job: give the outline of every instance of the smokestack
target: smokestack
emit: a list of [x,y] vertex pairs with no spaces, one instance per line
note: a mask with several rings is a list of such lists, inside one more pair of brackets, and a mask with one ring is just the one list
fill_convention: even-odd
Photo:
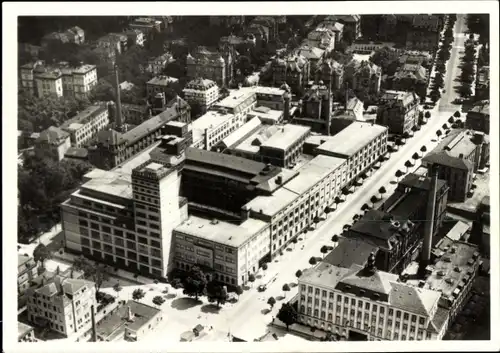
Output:
[[431,177],[426,214],[426,220],[424,226],[424,236],[421,254],[420,271],[425,271],[425,269],[430,262],[431,256],[432,241],[433,237],[436,202],[437,185],[438,177],[438,170],[436,165],[431,167],[432,172]]
[[92,339],[91,337],[92,342],[97,342],[96,324],[95,321],[95,312],[94,305],[91,305],[91,314],[92,332]]
[[326,125],[326,135],[329,136],[330,136],[331,131],[331,114],[332,106],[331,108],[332,103],[331,92],[331,82],[330,80],[328,88],[327,101],[327,107],[326,120],[327,118]]
[[121,99],[120,84],[119,77],[118,66],[116,63],[114,66],[115,73],[116,93],[116,113],[115,122],[117,130],[121,130],[122,124],[123,123],[122,118]]

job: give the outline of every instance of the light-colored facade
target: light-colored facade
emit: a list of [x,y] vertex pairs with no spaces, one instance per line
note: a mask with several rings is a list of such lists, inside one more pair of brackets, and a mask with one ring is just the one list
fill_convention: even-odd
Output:
[[277,166],[284,167],[290,167],[299,157],[302,151],[302,147],[311,130],[309,127],[290,124],[279,126],[277,126],[278,130],[275,134],[261,144],[259,153],[261,158],[264,163],[270,163]]
[[34,327],[30,326],[18,321],[18,342],[35,342],[38,340],[35,338]]
[[348,183],[354,182],[357,177],[373,164],[377,162],[379,157],[385,155],[387,151],[388,128],[374,124],[362,122],[354,122],[334,136],[330,138],[324,143],[317,147],[315,153],[341,158],[345,158],[347,162]]
[[35,82],[34,86],[36,87],[37,91],[38,97],[52,96],[53,97],[59,98],[63,96],[63,85],[62,74],[60,70],[56,69],[54,70],[37,73],[36,72],[34,76]]
[[211,80],[198,78],[189,82],[183,90],[184,95],[184,99],[189,103],[193,103],[198,104],[203,112],[204,112],[214,104],[218,100],[219,96],[219,88],[215,82]]
[[378,109],[376,122],[380,125],[387,126],[390,133],[397,134],[402,134],[406,133],[411,134],[412,128],[418,124],[419,108],[419,104],[420,100],[416,93],[412,92],[394,91],[386,91],[381,100],[381,104]]
[[81,147],[88,141],[94,137],[97,133],[105,128],[109,123],[109,112],[107,104],[95,105],[89,107],[70,120],[65,122],[60,128],[70,134],[71,144],[76,147]]
[[67,151],[71,146],[70,135],[66,132],[56,127],[51,126],[46,130],[39,134],[41,135],[35,140],[34,150],[36,155],[40,158],[48,158],[52,159],[57,162],[62,160],[64,156]]
[[299,280],[298,308],[299,314],[299,322],[352,339],[359,338],[366,340],[438,340],[443,337],[446,327],[446,311],[438,307],[440,292],[415,287],[399,282],[397,275],[375,270],[371,273],[367,273],[366,267],[354,264],[349,268],[334,266],[327,263],[323,263],[315,268],[306,270]]
[[174,61],[173,57],[170,53],[166,53],[157,57],[150,58],[144,65],[140,65],[142,72],[145,72],[150,73],[154,75],[161,75],[164,71],[166,69],[167,65],[173,61]]
[[94,86],[98,84],[97,73],[97,69],[95,65],[83,65],[73,70],[73,90],[75,98],[82,98],[87,96],[91,91]]
[[38,269],[37,263],[35,263],[34,259],[27,256],[22,255],[18,255],[18,277],[17,281],[18,291],[18,295],[22,295],[30,286],[32,280],[37,277],[38,273],[37,271]]
[[172,230],[187,216],[187,205],[181,203],[179,196],[179,188],[180,178],[176,170],[167,168],[157,163],[147,162],[133,170],[133,176],[95,169],[84,177],[87,181],[62,204],[62,222],[67,248],[95,260],[160,278],[167,275],[170,264]]
[[325,208],[333,203],[335,197],[340,195],[341,190],[347,181],[347,164],[344,159],[327,156],[318,156],[298,170],[299,175],[288,182],[270,196],[258,196],[244,206],[241,211],[248,212],[250,217],[263,220],[270,224],[271,246],[271,257],[273,258],[289,244],[291,240],[300,234],[311,225],[314,219],[324,213]]
[[128,25],[133,29],[137,29],[144,33],[148,33],[154,29],[158,31],[162,30],[161,29],[162,22],[153,18],[148,17],[146,18],[138,18],[133,21]]
[[50,282],[35,290],[30,293],[27,306],[28,320],[38,325],[44,325],[46,322],[50,329],[66,336],[70,336],[83,332],[91,321],[92,307],[97,308],[96,293],[94,283],[80,279],[68,278],[56,275]]

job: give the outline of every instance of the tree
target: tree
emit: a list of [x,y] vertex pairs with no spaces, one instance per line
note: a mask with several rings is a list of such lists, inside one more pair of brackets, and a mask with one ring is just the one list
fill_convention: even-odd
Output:
[[154,304],[159,307],[160,306],[165,302],[165,299],[163,297],[159,296],[155,296],[152,301],[153,303]]
[[217,304],[217,308],[220,308],[220,305],[224,305],[226,303],[228,295],[226,287],[214,281],[212,281],[207,284],[207,295],[209,302],[216,302]]
[[406,139],[410,138],[410,135],[408,131],[404,131],[403,136],[402,134],[403,139],[408,140]]
[[428,150],[427,149],[425,145],[423,145],[420,149],[421,152],[424,153]]
[[144,289],[138,288],[133,291],[132,296],[133,300],[138,301],[139,301],[145,297],[145,291],[143,290]]
[[94,282],[96,291],[96,297],[99,292],[102,285],[105,281],[109,280],[109,274],[106,266],[102,264],[94,264],[90,263],[87,259],[83,257],[78,257],[73,264],[74,269],[78,271],[82,271],[85,277],[90,279]]
[[339,236],[336,234],[334,234],[331,239],[332,242],[337,243],[339,242]]
[[397,177],[397,182],[399,182],[399,178],[404,175],[403,174],[400,170],[397,170],[395,173],[396,179]]
[[461,96],[466,98],[471,96],[472,94],[472,90],[470,85],[468,84],[464,84],[459,87],[459,91],[458,92]]
[[264,273],[267,271],[268,267],[267,263],[264,263],[262,266],[262,271],[263,269]]
[[413,134],[419,130],[419,129],[418,125],[413,125],[415,126],[412,126],[411,130],[413,133]]
[[448,130],[449,128],[447,124],[446,123],[442,125],[443,130]]
[[286,298],[286,292],[290,291],[291,290],[289,285],[286,283],[285,283],[282,288],[282,290],[284,291],[284,295]]
[[119,295],[119,292],[123,289],[119,283],[118,281],[113,287],[113,289],[116,293],[117,295],[117,299]]
[[362,205],[361,208],[362,211],[365,212],[370,209],[370,206],[366,203]]
[[415,162],[418,158],[419,160],[419,156],[417,152],[416,152],[412,155],[412,158]]
[[313,266],[317,264],[317,260],[316,257],[311,257],[309,261],[309,264]]
[[457,111],[452,115],[456,118],[460,118],[461,117],[461,113],[458,111]]
[[183,288],[184,286],[183,294],[193,297],[197,300],[199,296],[203,294],[206,288],[207,282],[208,282],[206,274],[197,266],[193,266],[188,273],[183,282]]
[[297,322],[298,318],[298,315],[296,311],[292,305],[288,303],[284,303],[286,304],[283,304],[276,317],[286,325],[287,331],[289,330],[289,326]]
[[179,278],[175,278],[171,281],[170,285],[171,283],[172,288],[176,289],[181,287],[182,283],[182,282]]
[[359,220],[360,216],[358,214],[354,214],[352,218],[353,220],[353,224],[357,222]]
[[295,274],[296,277],[299,278],[302,276],[303,272],[301,270],[297,270],[297,272]]
[[248,278],[248,281],[252,283],[253,286],[253,282],[254,283],[256,279],[254,275],[252,274],[250,274]]
[[437,130],[436,133],[436,134],[438,138],[442,136],[442,134],[441,130]]
[[370,199],[371,204],[372,202],[372,207],[374,207],[376,202],[378,201],[378,199],[374,194]]
[[329,251],[327,246],[325,245],[323,245],[320,250],[320,251],[323,255],[323,259],[325,256],[328,252]]
[[342,200],[341,199],[339,196],[336,196],[334,199],[334,203],[337,209],[339,202],[340,204]]
[[39,262],[41,266],[42,269],[45,269],[45,262],[46,260],[51,258],[53,256],[52,255],[48,248],[42,243],[41,243],[36,246],[36,247],[33,252],[34,261],[38,263]]
[[424,115],[426,119],[432,118],[431,117],[431,113],[428,111],[426,111]]
[[407,160],[404,165],[407,169],[406,168],[406,173],[410,172],[409,171],[409,168],[413,166],[409,160]]
[[268,306],[269,304],[271,308],[271,311],[276,303],[276,299],[274,297],[270,297],[267,302]]
[[435,103],[441,98],[441,95],[439,91],[438,90],[434,90],[430,92],[430,97],[432,102]]
[[387,192],[384,186],[381,186],[378,191],[379,191],[379,192],[381,196],[382,199],[383,195],[384,194]]
[[238,300],[239,298],[239,297],[242,293],[243,295],[243,288],[241,286],[237,286],[235,291],[238,296]]
[[298,239],[297,238],[293,238],[292,241],[294,247],[294,249],[297,243],[298,243]]

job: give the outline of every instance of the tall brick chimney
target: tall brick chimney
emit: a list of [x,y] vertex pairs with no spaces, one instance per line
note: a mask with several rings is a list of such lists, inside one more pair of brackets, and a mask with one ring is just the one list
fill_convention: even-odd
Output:
[[424,227],[424,236],[419,267],[419,272],[424,273],[426,266],[430,264],[431,256],[432,243],[434,230],[434,224],[436,204],[436,199],[438,176],[438,168],[434,165],[431,169],[431,179],[430,184],[427,204],[426,217]]
[[93,342],[97,342],[97,336],[95,318],[95,310],[94,305],[91,305],[91,314],[92,332],[92,336],[91,341]]
[[122,117],[121,96],[120,88],[119,73],[118,69],[119,69],[117,64],[115,64],[114,67],[115,76],[116,90],[116,113],[115,122],[117,131],[120,131],[122,127],[123,122]]

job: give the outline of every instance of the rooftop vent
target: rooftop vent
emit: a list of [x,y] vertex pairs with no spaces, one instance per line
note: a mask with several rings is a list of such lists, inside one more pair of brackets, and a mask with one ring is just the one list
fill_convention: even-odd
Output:
[[456,266],[454,269],[454,271],[460,273],[461,269],[460,271],[460,267]]
[[448,277],[445,281],[446,283],[451,285],[452,283],[453,285],[453,279],[449,278]]
[[440,278],[441,277],[445,275],[445,272],[441,270],[437,272],[437,274]]
[[211,220],[210,224],[215,225],[219,223],[220,222],[216,219],[212,219],[212,222]]

